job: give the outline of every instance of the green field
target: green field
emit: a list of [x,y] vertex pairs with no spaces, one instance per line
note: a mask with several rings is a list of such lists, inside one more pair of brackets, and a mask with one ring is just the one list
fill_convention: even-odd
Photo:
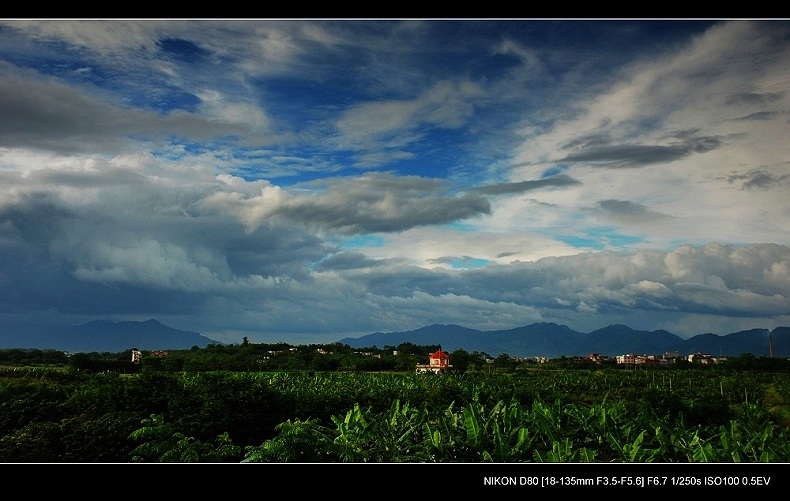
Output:
[[659,367],[625,370],[619,367],[564,367],[548,366],[460,372],[440,375],[403,372],[327,371],[164,371],[152,366],[133,374],[114,371],[97,372],[60,367],[8,366],[0,369],[0,462],[96,463],[141,462],[421,462],[706,463],[790,462],[790,371],[725,367]]

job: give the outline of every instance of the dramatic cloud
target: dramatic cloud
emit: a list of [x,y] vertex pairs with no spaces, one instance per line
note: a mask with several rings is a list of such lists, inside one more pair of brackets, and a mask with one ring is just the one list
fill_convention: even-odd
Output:
[[790,170],[790,81],[790,24],[784,21],[298,20],[11,20],[0,21],[0,332],[23,321],[57,324],[150,318],[224,342],[326,343],[379,331],[403,331],[434,323],[453,323],[479,329],[507,329],[535,322],[557,322],[585,332],[613,323],[686,335],[790,325]]
[[580,182],[566,175],[559,175],[553,177],[539,180],[508,183],[499,183],[492,185],[475,188],[472,190],[479,193],[496,195],[499,194],[506,194],[519,193],[547,187],[560,187],[580,184]]

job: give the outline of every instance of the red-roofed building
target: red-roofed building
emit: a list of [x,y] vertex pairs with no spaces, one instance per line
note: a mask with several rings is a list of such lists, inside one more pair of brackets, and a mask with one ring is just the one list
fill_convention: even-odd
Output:
[[440,373],[451,369],[450,358],[446,352],[442,351],[440,347],[437,351],[429,355],[429,364],[417,364],[416,368],[416,372],[427,372]]

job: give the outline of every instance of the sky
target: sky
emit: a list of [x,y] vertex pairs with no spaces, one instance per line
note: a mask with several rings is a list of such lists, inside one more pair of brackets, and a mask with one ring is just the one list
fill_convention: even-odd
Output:
[[402,332],[433,324],[457,324],[487,332],[549,321],[586,333],[617,323],[643,330],[665,329],[682,337],[790,325],[790,21],[783,19],[0,19],[0,323],[36,322],[57,325],[151,319],[225,343],[323,344],[377,332]]

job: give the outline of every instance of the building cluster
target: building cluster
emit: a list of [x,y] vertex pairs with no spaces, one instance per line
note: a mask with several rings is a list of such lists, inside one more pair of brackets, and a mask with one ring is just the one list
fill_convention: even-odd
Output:
[[[699,352],[682,357],[678,352],[667,352],[660,356],[652,355],[643,355],[633,354],[617,355],[616,360],[617,364],[650,365],[665,365],[674,363],[678,360],[686,359],[689,363],[712,364],[727,360],[722,357],[714,357],[710,354]],[[590,359],[597,354],[591,354]]]
[[[135,364],[139,364],[141,362],[142,354],[141,350],[135,349],[131,349],[131,362]],[[150,352],[150,356],[157,358],[166,358],[169,353],[165,350],[154,350]]]
[[[586,357],[575,357],[579,362],[590,361],[597,363],[607,362],[613,359],[617,364],[632,365],[667,365],[683,359],[678,352],[666,352],[662,355],[642,355],[633,353],[609,357],[595,353],[591,353]],[[452,368],[449,355],[440,349],[429,356],[429,364],[416,364],[416,373],[422,373],[432,372],[438,374],[448,371]],[[727,359],[700,352],[685,357],[689,363],[711,364],[718,363]],[[534,357],[534,359],[515,358],[512,359],[523,362],[532,362],[545,363],[549,361],[549,357]],[[488,363],[493,363],[495,359],[485,356],[484,361]]]
[[[699,352],[685,356],[681,356],[678,352],[666,352],[661,355],[654,355],[638,354],[632,353],[614,356],[607,356],[596,353],[591,353],[586,356],[570,357],[579,363],[589,363],[587,362],[602,363],[613,362],[617,364],[630,365],[665,365],[672,364],[679,360],[685,360],[691,363],[710,364],[714,364],[726,361],[726,357],[715,357],[710,354]],[[533,363],[548,363],[552,358],[538,355],[534,357],[510,357],[513,362]],[[495,359],[488,357],[482,359],[487,363],[493,363]]]

